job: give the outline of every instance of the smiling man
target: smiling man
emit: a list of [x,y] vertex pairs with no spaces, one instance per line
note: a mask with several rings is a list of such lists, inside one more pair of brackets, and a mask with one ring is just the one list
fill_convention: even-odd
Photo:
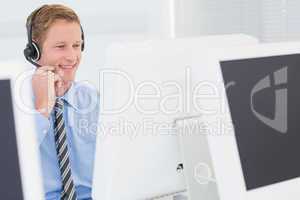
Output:
[[27,19],[28,43],[24,51],[26,59],[37,67],[32,78],[32,85],[36,115],[37,135],[39,146],[45,194],[46,200],[73,199],[91,199],[92,182],[96,136],[96,130],[98,119],[99,108],[98,103],[99,95],[93,88],[85,84],[79,84],[74,81],[76,72],[79,66],[81,59],[81,55],[84,48],[84,34],[78,17],[73,10],[63,5],[54,4],[52,5],[45,5],[32,12]]

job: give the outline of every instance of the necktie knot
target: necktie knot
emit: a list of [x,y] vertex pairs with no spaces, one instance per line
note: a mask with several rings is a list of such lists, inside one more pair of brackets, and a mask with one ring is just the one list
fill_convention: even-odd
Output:
[[63,99],[61,98],[57,98],[55,104],[55,108],[57,111],[61,111],[63,108]]

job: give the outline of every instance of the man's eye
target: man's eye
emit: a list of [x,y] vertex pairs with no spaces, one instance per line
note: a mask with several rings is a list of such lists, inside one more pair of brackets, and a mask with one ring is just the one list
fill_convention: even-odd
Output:
[[55,47],[57,48],[64,48],[64,45],[59,45],[57,46]]
[[78,44],[73,45],[74,48],[78,48],[82,45]]

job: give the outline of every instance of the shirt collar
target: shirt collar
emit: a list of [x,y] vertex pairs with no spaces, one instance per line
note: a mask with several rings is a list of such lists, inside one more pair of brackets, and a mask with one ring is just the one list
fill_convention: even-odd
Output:
[[71,86],[67,91],[61,98],[69,105],[75,109],[77,112],[79,109],[78,101],[76,101],[76,87],[73,85],[76,83],[72,82]]

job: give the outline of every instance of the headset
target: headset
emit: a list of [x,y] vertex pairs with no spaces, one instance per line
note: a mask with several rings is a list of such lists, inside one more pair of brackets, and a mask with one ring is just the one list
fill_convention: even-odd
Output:
[[[28,42],[23,52],[26,59],[28,61],[37,67],[42,67],[36,62],[40,59],[41,55],[41,50],[38,44],[32,40],[32,30],[33,26],[32,22],[34,21],[35,17],[37,14],[43,7],[42,7],[35,11],[35,12],[32,16],[28,24],[26,24]],[[84,33],[82,27],[80,23],[81,33],[82,44],[81,47],[81,51],[83,51],[85,46],[84,37]]]

